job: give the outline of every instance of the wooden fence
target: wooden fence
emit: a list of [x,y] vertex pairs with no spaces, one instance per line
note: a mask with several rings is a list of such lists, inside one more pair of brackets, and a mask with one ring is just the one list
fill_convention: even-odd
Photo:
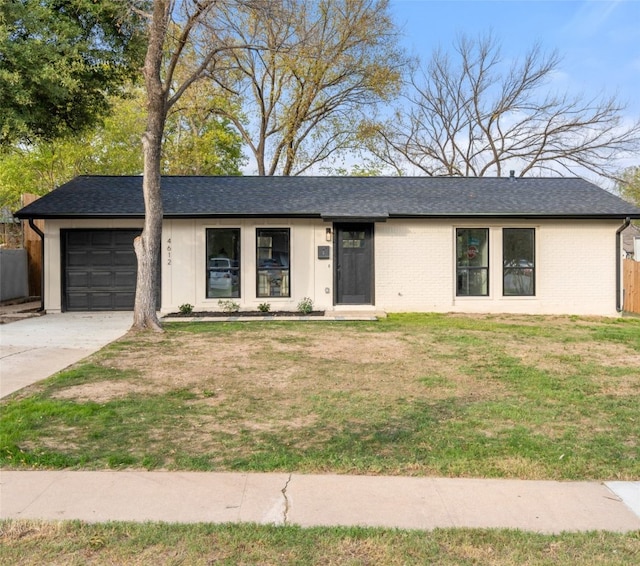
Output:
[[[41,288],[43,264],[42,249],[42,240],[34,230],[32,230],[27,221],[23,221],[24,246],[27,251],[28,274],[29,296],[41,296],[43,290]],[[38,196],[30,194],[22,194],[22,207],[38,199]],[[33,223],[42,231],[44,231],[44,221],[37,220]]]
[[640,314],[640,262],[628,259],[624,259],[623,262],[623,276],[624,302],[623,309],[626,311]]

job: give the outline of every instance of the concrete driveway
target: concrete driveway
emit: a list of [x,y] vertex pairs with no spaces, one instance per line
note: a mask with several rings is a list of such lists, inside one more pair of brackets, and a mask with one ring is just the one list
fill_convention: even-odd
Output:
[[133,319],[132,312],[103,312],[99,313],[73,313],[51,314],[0,325],[0,398],[45,378],[61,370],[95,352],[126,333],[131,326]]

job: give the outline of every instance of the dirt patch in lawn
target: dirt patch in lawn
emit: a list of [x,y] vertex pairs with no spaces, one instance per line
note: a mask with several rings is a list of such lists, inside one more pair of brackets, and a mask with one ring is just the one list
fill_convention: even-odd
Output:
[[638,374],[640,367],[640,354],[630,353],[628,348],[622,344],[612,343],[577,342],[557,342],[549,339],[539,341],[534,344],[517,340],[509,340],[504,343],[505,349],[528,365],[534,366],[542,370],[554,373],[560,376],[570,372],[575,372],[577,366],[590,364],[602,367],[604,372],[608,368],[628,368],[630,374]]
[[153,392],[153,388],[150,384],[144,385],[126,380],[121,380],[117,381],[107,381],[88,383],[67,388],[52,393],[52,397],[58,399],[73,399],[81,402],[85,402],[89,401],[97,403],[104,403],[116,398],[121,398],[133,395],[146,395]]
[[501,385],[476,380],[452,361],[456,354],[456,344],[436,342],[427,336],[408,337],[400,332],[374,333],[356,333],[347,327],[325,327],[321,332],[303,326],[298,330],[279,330],[275,332],[267,327],[257,331],[240,331],[228,334],[171,333],[161,338],[140,337],[145,346],[122,349],[105,361],[105,365],[121,370],[136,369],[139,373],[135,380],[102,381],[69,387],[55,395],[62,398],[104,402],[134,394],[160,394],[178,390],[187,390],[196,395],[199,402],[214,406],[242,395],[253,397],[275,394],[283,415],[289,407],[301,404],[304,398],[328,391],[388,397],[390,401],[398,398],[427,397],[437,399],[455,396],[482,396],[494,394]]

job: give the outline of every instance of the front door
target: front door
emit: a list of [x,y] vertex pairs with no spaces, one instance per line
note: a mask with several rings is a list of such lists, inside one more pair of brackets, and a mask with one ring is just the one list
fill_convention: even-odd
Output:
[[367,223],[359,223],[355,224],[334,224],[335,244],[335,274],[336,304],[373,304],[373,224]]

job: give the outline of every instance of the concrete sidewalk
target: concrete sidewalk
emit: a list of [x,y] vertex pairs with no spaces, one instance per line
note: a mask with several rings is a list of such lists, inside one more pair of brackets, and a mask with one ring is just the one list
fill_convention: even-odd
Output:
[[[574,482],[324,475],[173,472],[82,471],[26,472],[2,471],[0,475],[0,517],[5,518],[60,520],[77,519],[92,522],[119,521],[210,522],[252,522],[264,524],[312,526],[369,526],[428,530],[440,527],[511,528],[544,533],[599,530],[626,532],[640,530],[640,482]],[[635,500],[637,507],[635,513],[631,507]]]
[[98,313],[74,313],[52,314],[20,320],[0,325],[0,398],[49,376],[90,355],[127,332],[133,321],[132,312],[100,312]]

